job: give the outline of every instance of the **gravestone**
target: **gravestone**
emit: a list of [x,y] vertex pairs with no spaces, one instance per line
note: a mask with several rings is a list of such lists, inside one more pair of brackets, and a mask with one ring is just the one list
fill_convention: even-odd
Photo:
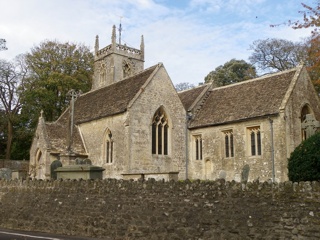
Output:
[[57,177],[57,172],[55,170],[60,167],[62,167],[62,165],[61,161],[57,159],[58,160],[53,161],[50,166],[51,179],[55,179],[56,181]]
[[76,158],[75,160],[75,164],[78,165],[92,165],[92,163],[90,159],[86,158],[85,159],[81,158]]
[[302,129],[306,131],[306,138],[308,138],[314,134],[320,126],[320,125],[319,121],[316,120],[312,114],[306,114],[306,118],[302,123],[301,125]]
[[1,168],[0,171],[0,179],[10,180],[12,177],[12,170],[8,168]]
[[247,164],[242,168],[241,177],[241,182],[247,182],[248,180],[250,168],[248,164]]
[[223,170],[222,169],[219,173],[219,179],[226,179],[226,172]]

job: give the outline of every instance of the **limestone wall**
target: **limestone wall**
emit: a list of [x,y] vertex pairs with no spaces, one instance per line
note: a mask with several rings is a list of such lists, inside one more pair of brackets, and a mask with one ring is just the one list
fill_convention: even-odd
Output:
[[[214,180],[222,177],[229,181],[234,180],[241,181],[241,176],[244,166],[248,165],[250,169],[248,179],[250,181],[258,180],[265,181],[272,178],[272,168],[271,147],[272,143],[271,138],[271,126],[268,117],[253,120],[224,125],[191,130],[189,136],[189,179],[205,179]],[[287,181],[287,165],[286,156],[287,154],[285,144],[285,125],[281,117],[276,116],[271,118],[273,122],[273,137],[275,172],[275,181]],[[251,156],[250,140],[248,128],[256,126],[260,127],[261,136],[262,154],[255,156]],[[230,130],[233,132],[234,153],[234,157],[225,157],[225,137],[224,132]],[[202,135],[203,156],[202,160],[195,160],[195,151],[194,136]]]
[[297,80],[297,82],[290,97],[287,102],[285,111],[283,116],[286,122],[287,126],[287,146],[289,150],[287,157],[289,157],[291,152],[300,144],[302,140],[301,133],[301,111],[304,106],[307,105],[311,108],[311,112],[318,121],[320,121],[320,105],[318,96],[316,94],[314,87],[311,82],[307,73],[306,70],[303,70],[300,76]]
[[50,232],[61,234],[95,237],[105,239],[277,239],[320,239],[320,182],[283,183],[277,184],[256,182],[243,184],[221,180],[213,181],[156,182],[152,180],[140,182],[107,179],[102,181],[4,181],[0,181],[0,227],[5,228]]
[[[126,113],[114,116],[93,121],[86,123],[81,124],[79,128],[83,138],[86,149],[89,154],[88,158],[92,160],[92,164],[105,168],[103,175],[104,178],[122,178],[122,173],[127,172],[128,148],[126,129],[125,130],[124,126],[126,119]],[[113,145],[113,163],[106,163],[106,148],[105,144],[106,140],[107,128],[111,131],[112,135]]]
[[[172,171],[179,172],[179,179],[185,179],[185,145],[185,128],[186,114],[184,108],[164,67],[162,65],[150,82],[148,82],[137,99],[132,104],[129,109],[130,115],[130,133],[128,133],[130,137],[129,148],[132,151],[129,153],[130,169],[133,172],[159,173]],[[169,120],[168,149],[168,155],[160,155],[152,154],[152,122],[155,112],[161,107],[163,108]]]

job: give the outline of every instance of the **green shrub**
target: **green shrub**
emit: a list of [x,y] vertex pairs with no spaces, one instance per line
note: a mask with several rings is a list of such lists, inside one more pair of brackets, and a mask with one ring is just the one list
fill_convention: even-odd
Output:
[[304,141],[292,152],[290,157],[288,160],[288,176],[290,181],[298,182],[301,181],[316,181],[320,180],[320,132],[310,137]]

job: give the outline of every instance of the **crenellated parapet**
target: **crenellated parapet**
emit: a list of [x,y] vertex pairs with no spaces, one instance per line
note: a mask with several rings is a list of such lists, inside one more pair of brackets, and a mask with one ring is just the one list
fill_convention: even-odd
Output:
[[141,38],[140,49],[130,47],[125,44],[121,44],[121,41],[117,42],[116,32],[116,28],[117,27],[113,26],[111,38],[111,44],[105,47],[100,49],[99,44],[99,36],[96,36],[95,42],[94,53],[94,77],[93,81],[92,90],[107,86],[131,76],[143,70],[144,68],[144,39],[142,35]]
[[144,56],[143,51],[130,47],[124,44],[125,45],[116,44],[115,48],[114,49],[112,44],[109,45],[99,50],[95,53],[95,57],[98,59],[102,57],[106,56],[110,54],[115,53],[127,56],[128,57],[134,58],[138,59],[143,60]]

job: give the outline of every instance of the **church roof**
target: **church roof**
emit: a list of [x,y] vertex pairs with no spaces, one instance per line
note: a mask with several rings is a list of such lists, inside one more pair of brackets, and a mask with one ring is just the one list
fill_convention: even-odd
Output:
[[75,103],[75,123],[81,123],[105,117],[114,115],[125,112],[129,103],[136,95],[155,70],[158,65],[155,65],[133,76],[108,86],[92,91],[80,96]]
[[[129,103],[136,95],[144,84],[155,70],[158,65],[149,68],[136,75],[113,84],[87,93],[82,95],[75,101],[74,118],[75,125],[77,124],[125,112]],[[46,128],[51,147],[51,151],[56,151],[58,152],[65,151],[68,144],[69,107],[59,118],[57,121],[50,123],[46,123]],[[78,153],[85,153],[85,151],[80,134],[77,127],[74,127],[73,138],[73,150]]]
[[[50,123],[46,123],[46,130],[48,135],[48,139],[50,139],[51,151],[52,152],[64,152],[67,150],[68,142],[68,133],[69,135],[68,126],[68,119],[63,119],[62,121]],[[77,128],[74,128],[73,135],[73,143],[72,145],[73,151],[81,154],[85,154],[85,150],[82,141],[80,134]]]
[[293,69],[282,72],[268,75],[255,79],[217,88],[212,89],[202,106],[195,115],[194,119],[190,123],[189,128],[195,128],[216,125],[253,118],[271,115],[279,113],[281,104],[295,75],[299,68]]
[[179,92],[178,91],[178,95],[184,107],[187,111],[191,108],[193,104],[202,93],[207,90],[208,85],[206,84],[190,89]]

